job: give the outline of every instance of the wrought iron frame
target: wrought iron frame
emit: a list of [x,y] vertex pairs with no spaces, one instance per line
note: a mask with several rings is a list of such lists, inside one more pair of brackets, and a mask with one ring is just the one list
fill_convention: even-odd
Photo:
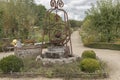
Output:
[[[45,19],[45,25],[43,26],[47,26],[47,24],[50,24],[50,15],[54,10],[55,12],[55,14],[58,15],[58,11],[59,11],[63,12],[64,16],[63,19],[65,28],[65,32],[66,38],[63,44],[63,46],[68,46],[68,42],[69,44],[70,48],[70,52],[71,56],[73,53],[72,48],[71,35],[70,26],[68,20],[68,16],[67,12],[63,9],[61,8],[65,5],[64,4],[62,0],[56,0],[58,1],[54,0],[51,0],[50,2],[51,8],[52,9],[50,9],[46,12]],[[43,33],[42,42],[42,49],[43,49],[44,42],[44,38],[46,29],[43,29]],[[49,42],[51,40],[50,35],[51,34],[49,29],[47,30],[48,32],[49,38]],[[56,20],[55,24],[57,21],[57,16],[55,16]],[[47,19],[49,19],[48,21],[47,23]],[[42,52],[43,50],[41,50],[41,54]]]

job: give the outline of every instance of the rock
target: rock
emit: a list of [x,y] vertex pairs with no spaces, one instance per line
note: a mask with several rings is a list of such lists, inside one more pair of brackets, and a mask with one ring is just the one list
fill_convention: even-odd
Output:
[[42,58],[39,54],[36,58],[36,61],[41,60],[42,60]]

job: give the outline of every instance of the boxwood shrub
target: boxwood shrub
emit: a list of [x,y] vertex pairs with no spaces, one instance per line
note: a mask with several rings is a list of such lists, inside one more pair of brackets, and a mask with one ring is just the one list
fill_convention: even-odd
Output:
[[116,50],[120,50],[120,44],[112,43],[99,42],[93,42],[95,43],[91,43],[83,46],[94,48],[103,49],[107,49]]
[[92,50],[85,50],[82,54],[82,58],[91,58],[96,59],[96,53]]
[[96,59],[86,58],[81,61],[79,67],[80,65],[81,71],[86,72],[92,73],[96,71],[96,70],[100,70],[100,64]]
[[23,67],[23,63],[22,59],[19,58],[13,55],[9,55],[11,56],[4,57],[4,58],[0,60],[0,68],[3,72],[4,73],[17,72],[19,72],[22,67]]

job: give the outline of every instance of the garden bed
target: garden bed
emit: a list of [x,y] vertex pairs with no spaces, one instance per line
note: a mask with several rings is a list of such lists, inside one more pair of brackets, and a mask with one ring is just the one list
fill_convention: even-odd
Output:
[[35,62],[34,60],[30,61],[29,59],[25,59],[24,62],[24,68],[20,71],[22,72],[17,72],[16,74],[16,72],[8,74],[4,74],[0,73],[0,77],[10,77],[15,78],[26,77],[30,77],[32,78],[42,76],[40,77],[55,78],[71,78],[69,79],[74,78],[85,78],[96,79],[100,79],[107,78],[108,76],[108,74],[103,67],[106,65],[103,65],[101,66],[102,70],[94,73],[88,73],[82,72],[78,66],[79,65],[79,61],[72,63],[62,65],[58,64],[54,64],[53,66],[53,64],[44,66],[43,64],[42,66],[42,62]]
[[[38,77],[38,76],[50,78],[70,78],[68,79],[75,78],[83,78],[96,79],[107,78],[108,76],[108,74],[106,70],[107,66],[106,63],[105,63],[102,61],[97,57],[95,52],[91,50],[87,50],[83,52],[81,58],[80,58],[77,60],[71,63],[67,63],[59,64],[57,63],[53,64],[55,63],[51,63],[44,65],[42,61],[42,60],[35,61],[35,58],[28,57],[24,58],[21,59],[13,55],[7,57],[2,59],[0,62],[1,66],[0,67],[1,71],[0,69],[0,77],[14,77],[12,78],[21,77]],[[22,67],[20,67],[16,69],[16,68],[20,65],[15,63],[19,63],[21,64],[20,66]],[[16,73],[15,71],[17,70],[18,72]],[[3,74],[3,73],[7,73],[8,74]],[[11,66],[9,65],[10,63],[11,65]],[[3,62],[5,61],[6,63]],[[5,67],[7,68],[4,68]]]
[[82,73],[67,74],[61,74],[55,73],[51,75],[47,74],[40,73],[30,72],[22,72],[18,73],[4,74],[0,73],[0,77],[3,78],[3,77],[16,78],[28,78],[26,77],[34,78],[38,77],[42,76],[40,77],[53,78],[71,78],[69,79],[74,78],[83,78],[96,79],[101,79],[108,78],[108,74],[109,73],[105,72],[101,74],[95,73],[86,73],[80,72]]

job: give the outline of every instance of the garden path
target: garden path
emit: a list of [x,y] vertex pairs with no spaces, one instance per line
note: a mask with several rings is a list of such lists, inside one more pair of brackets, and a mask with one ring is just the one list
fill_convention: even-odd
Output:
[[0,59],[2,59],[4,57],[14,54],[14,52],[8,52],[4,53],[6,52],[1,52],[0,55]]
[[[75,31],[74,33],[73,31],[72,38],[73,52],[75,54],[81,56],[81,53],[85,50],[94,50],[99,58],[107,63],[108,67],[108,69],[107,69],[110,73],[110,78],[106,79],[100,79],[103,80],[120,80],[120,51],[113,50],[103,49],[96,49],[84,47],[82,41],[81,42],[81,37],[79,35],[79,31]],[[36,78],[17,78],[19,79],[15,78],[17,79],[9,78],[0,78],[0,80],[63,80],[61,79],[50,79],[38,77]],[[5,57],[3,56],[7,56],[15,53],[12,52],[10,53],[0,53],[0,58]]]
[[110,73],[110,78],[108,79],[104,79],[107,80],[120,80],[120,51],[113,50],[103,49],[96,49],[84,47],[82,41],[81,42],[81,37],[79,35],[79,31],[75,31],[72,35],[73,50],[73,53],[81,56],[81,53],[85,50],[94,50],[95,51],[97,56],[102,60],[106,62],[108,66],[108,69],[107,69]]

